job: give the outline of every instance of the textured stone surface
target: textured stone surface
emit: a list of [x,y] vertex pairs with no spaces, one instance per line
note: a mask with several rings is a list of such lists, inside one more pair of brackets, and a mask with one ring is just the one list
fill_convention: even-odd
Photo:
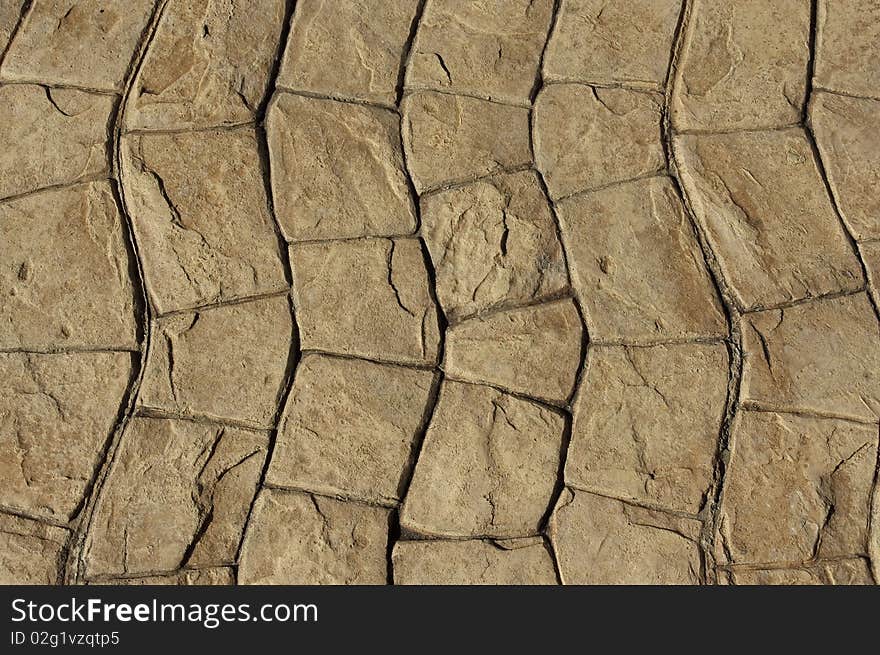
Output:
[[868,278],[873,301],[875,306],[880,306],[880,241],[864,243],[860,246],[861,256],[866,268]]
[[227,586],[235,584],[235,575],[232,567],[213,567],[204,569],[185,569],[175,573],[164,575],[146,576],[131,578],[109,578],[105,581],[90,582],[95,585],[122,585],[139,586],[162,585],[193,586]]
[[818,4],[815,76],[816,83],[832,89],[860,96],[870,96],[880,100],[880,69],[877,65],[880,48],[880,7],[875,0],[851,0],[847,2],[834,2],[830,0],[821,0]]
[[0,53],[2,53],[6,48],[18,23],[21,16],[21,11],[25,4],[26,0],[9,0],[0,4]]
[[27,519],[0,513],[0,585],[55,585],[61,582],[61,572],[65,556],[65,549],[70,533],[65,529],[47,525]]
[[731,572],[732,583],[739,585],[870,585],[874,584],[866,561],[862,559],[845,560],[824,562],[809,567],[789,569],[736,569]]

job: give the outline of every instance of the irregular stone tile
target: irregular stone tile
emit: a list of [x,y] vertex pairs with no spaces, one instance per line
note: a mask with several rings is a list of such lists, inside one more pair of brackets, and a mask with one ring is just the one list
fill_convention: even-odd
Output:
[[159,571],[172,571],[184,565],[215,566],[234,563],[240,539],[259,481],[268,443],[268,434],[171,419],[137,418],[130,420],[100,494],[84,550],[87,575],[126,575]]
[[252,128],[238,130],[132,136],[124,138],[122,170],[126,197],[139,243],[148,291],[159,313],[282,290],[286,286],[273,219],[269,211],[259,160],[257,140]]
[[738,416],[730,465],[726,475],[721,520],[721,533],[732,562],[740,563],[799,562],[813,558],[861,555],[865,553],[870,497],[876,463],[878,427],[831,419],[809,418],[765,412],[744,411]]
[[31,520],[7,514],[0,514],[0,585],[56,585],[61,583],[67,541],[70,533],[66,529],[47,525]]
[[130,273],[130,261],[124,238],[122,221],[110,186],[102,181],[62,189],[50,190],[0,204],[0,324],[0,348],[47,349],[51,348],[100,347],[124,349],[137,349],[137,332],[133,306],[134,291]]
[[628,340],[640,342],[725,335],[727,331],[725,317],[699,245],[676,191],[667,177],[656,177],[624,184],[562,200],[557,209],[568,252],[573,284],[586,311],[593,339]]
[[548,46],[544,61],[544,77],[552,80],[575,81],[602,83],[620,83],[659,86],[665,83],[673,41],[681,7],[681,0],[566,0],[560,8],[554,31]]
[[160,319],[155,323],[151,347],[139,396],[140,405],[176,413],[203,415],[251,423],[263,427],[272,427],[285,375],[292,335],[292,320],[287,296],[280,296],[174,315]]
[[16,145],[0,151],[0,197],[6,197],[53,185],[65,184],[99,175],[108,170],[107,147],[109,120],[115,101],[112,96],[93,94],[67,89],[55,89],[34,85],[0,85],[0,142]]
[[535,535],[540,530],[554,491],[559,470],[564,424],[562,416],[544,407],[483,386],[446,381],[442,387],[401,514],[401,525],[405,530],[438,536],[509,538]]
[[582,321],[572,300],[562,300],[557,302],[497,313],[484,317],[476,317],[447,329],[444,368],[447,374],[473,381],[497,385],[509,390],[564,405],[572,393],[580,364],[582,345]]
[[419,25],[406,73],[406,83],[408,87],[436,89],[475,95],[509,103],[528,104],[535,84],[542,51],[547,38],[553,6],[552,0],[510,0],[506,2],[475,3],[464,0],[436,0],[427,4]]
[[648,503],[671,511],[699,513],[712,480],[720,430],[725,410],[728,376],[728,355],[724,345],[685,344],[644,348],[604,347],[591,349],[581,390],[574,404],[572,436],[566,463],[565,479],[568,484],[608,496]]
[[474,98],[433,92],[415,92],[407,95],[402,102],[403,120],[402,132],[408,167],[416,189],[420,192],[449,183],[462,182],[504,170],[526,165],[531,162],[531,149],[529,141],[529,108],[511,106]]
[[673,124],[679,130],[697,129],[724,130],[767,128],[793,124],[799,121],[805,97],[810,53],[810,3],[799,0],[780,0],[772,3],[759,0],[714,0],[695,4],[678,65],[670,110]]
[[880,101],[854,98],[815,92],[810,107],[810,117],[817,144],[839,207],[850,230],[856,239],[880,238],[880,199],[875,191],[880,184]]
[[34,516],[41,516],[63,522],[70,520],[79,507],[103,455],[103,449],[113,428],[131,376],[132,356],[128,353],[72,353],[51,355],[7,353],[0,355],[0,374],[5,391],[0,397],[0,504]]
[[679,137],[676,141],[676,153],[684,186],[727,280],[741,305],[748,310],[829,293],[857,289],[862,285],[861,270],[825,189],[808,142],[800,129],[777,131]]
[[304,494],[268,489],[258,496],[243,544],[238,574],[239,584],[385,584],[387,580],[387,545],[390,513],[387,509]]
[[365,239],[327,243],[293,244],[290,249],[293,278],[293,291],[302,348],[322,350],[374,359],[420,364],[433,364],[438,356],[439,332],[436,308],[430,294],[430,284],[419,242],[415,239]]
[[278,80],[280,86],[323,94],[352,98],[389,105],[395,104],[398,82],[410,32],[416,13],[418,0],[299,0],[295,10],[291,31]]
[[235,576],[232,567],[215,567],[204,569],[189,569],[165,575],[146,576],[133,578],[112,578],[105,581],[99,581],[89,582],[90,585],[118,585],[137,586],[166,585],[183,586],[227,586],[235,584]]
[[698,521],[667,515],[588,493],[565,489],[551,519],[551,533],[563,581],[567,584],[685,585],[699,584],[700,558],[697,541],[701,525]]
[[64,84],[109,91],[122,90],[124,77],[154,8],[155,0],[131,0],[124,3],[110,3],[99,0],[34,0],[23,21],[5,57],[1,71],[6,80],[38,80],[51,84]]
[[308,355],[299,362],[267,477],[268,484],[304,489],[328,495],[342,495],[382,504],[394,504],[400,500],[401,486],[409,476],[416,445],[433,381],[433,373],[357,360]]
[[773,310],[747,315],[744,320],[743,345],[746,354],[743,375],[743,398],[776,408],[817,412],[874,421],[880,416],[880,329],[869,300],[864,293],[832,299],[819,300],[782,310]]
[[567,275],[562,249],[557,237],[555,220],[534,172],[521,172],[495,177],[425,196],[421,200],[422,233],[434,264],[438,300],[449,318],[461,318],[492,307],[521,304],[557,294],[567,286]]
[[751,570],[735,569],[731,573],[734,584],[743,585],[874,585],[866,560],[859,559],[824,562],[810,567],[787,569],[773,569]]
[[267,125],[274,201],[281,227],[289,240],[326,239],[365,236],[387,236],[411,233],[416,229],[416,219],[403,162],[398,117],[389,110],[280,93],[270,105]]
[[26,0],[8,0],[0,4],[0,54],[5,50],[20,19],[22,8],[24,7]]
[[258,0],[242,3],[231,0],[198,0],[194,2],[173,2],[167,5],[134,84],[126,110],[127,126],[133,129],[173,129],[230,124],[252,120],[265,94],[285,19],[285,0]]
[[524,544],[507,541],[492,542],[480,541],[400,541],[395,544],[392,556],[395,584],[412,585],[555,585],[557,581],[552,557],[540,538],[524,540]]
[[534,145],[536,166],[544,175],[550,195],[555,198],[657,172],[666,166],[661,140],[662,99],[660,95],[620,89],[597,88],[580,84],[552,84],[543,88],[536,99],[534,113]]
[[851,0],[847,2],[834,2],[823,0],[818,3],[815,80],[818,85],[856,95],[871,96],[880,100],[880,68],[876,65],[880,54],[880,7],[875,0]]

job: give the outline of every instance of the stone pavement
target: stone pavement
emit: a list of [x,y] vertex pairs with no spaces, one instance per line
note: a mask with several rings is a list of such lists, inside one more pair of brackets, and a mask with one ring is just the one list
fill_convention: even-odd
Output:
[[4,0],[0,6],[0,453],[0,583],[655,584],[869,584],[880,580],[880,322],[880,4],[875,0],[172,0]]

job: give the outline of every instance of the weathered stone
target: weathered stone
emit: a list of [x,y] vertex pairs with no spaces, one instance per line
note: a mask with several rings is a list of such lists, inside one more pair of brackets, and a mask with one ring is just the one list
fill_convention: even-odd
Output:
[[433,373],[357,360],[307,355],[298,365],[266,481],[276,486],[304,489],[327,495],[340,495],[392,506],[399,500],[402,487],[409,476],[433,379]]
[[239,584],[385,584],[387,580],[387,546],[390,510],[306,494],[264,489],[257,499],[243,544],[238,576]]
[[515,104],[528,104],[536,81],[541,54],[547,38],[553,6],[553,0],[509,0],[505,2],[476,3],[465,0],[436,0],[427,4],[419,25],[406,73],[407,87],[443,90],[472,95]]
[[565,489],[551,519],[551,538],[555,546],[563,583],[568,584],[690,585],[699,584],[700,558],[697,540],[701,524],[694,520],[679,518],[583,492]]
[[273,195],[279,221],[287,238],[292,241],[367,236],[389,236],[412,233],[416,228],[415,212],[404,167],[398,118],[392,111],[340,102],[280,93],[270,105],[268,116],[268,136],[272,173]]
[[643,342],[725,335],[726,320],[700,248],[677,193],[667,177],[656,177],[624,184],[566,199],[558,204],[558,213],[569,258],[573,285],[587,314],[592,339]]
[[417,585],[556,585],[556,576],[552,558],[541,538],[518,541],[399,541],[394,547],[392,557],[395,584]]
[[51,84],[63,84],[110,91],[121,90],[124,77],[154,8],[155,0],[130,0],[124,3],[110,3],[100,0],[34,0],[27,12],[3,62],[0,72],[6,79],[26,81],[38,80]]
[[156,322],[139,399],[141,405],[176,413],[207,416],[244,422],[263,427],[272,427],[282,389],[292,336],[292,321],[288,297],[278,296],[265,299],[172,315]]
[[733,439],[733,453],[725,481],[721,521],[721,534],[733,563],[801,562],[817,557],[839,557],[865,554],[870,497],[877,454],[877,427],[832,419],[809,418],[774,413],[744,411],[738,416]]
[[185,569],[178,572],[165,575],[146,576],[131,578],[110,578],[106,580],[90,582],[91,585],[117,585],[140,586],[163,585],[188,586],[227,586],[235,584],[235,576],[232,567],[215,567],[203,569]]
[[550,80],[604,83],[620,83],[658,87],[665,82],[682,0],[566,0],[561,6],[554,31],[548,46],[544,62],[544,77]]
[[869,282],[870,290],[875,306],[880,306],[880,241],[862,243],[859,247],[862,259],[865,265]]
[[473,318],[448,329],[447,333],[444,368],[447,374],[473,381],[497,385],[509,390],[559,404],[565,404],[573,390],[581,358],[582,342],[582,322],[574,303],[568,299],[560,301]]
[[509,538],[535,535],[540,530],[556,484],[560,461],[564,425],[562,416],[542,406],[510,396],[489,387],[447,381],[443,384],[401,514],[401,526],[408,531],[437,536]]
[[438,354],[439,331],[436,307],[430,295],[430,284],[419,242],[414,239],[364,239],[326,243],[295,244],[289,249],[293,271],[293,291],[302,348],[406,363],[433,364]]
[[171,419],[138,418],[129,423],[100,494],[85,545],[84,559],[88,575],[127,575],[160,571],[174,571],[185,564],[208,567],[234,563],[240,539],[258,484],[268,444],[268,434]]
[[126,124],[131,129],[173,129],[241,123],[254,118],[266,92],[285,17],[285,0],[252,0],[243,4],[231,0],[197,0],[193,2],[172,2],[167,5],[134,84],[126,110]]
[[134,290],[129,272],[130,262],[123,235],[122,221],[109,185],[99,182],[43,192],[0,204],[0,313],[0,348],[46,349],[74,347],[137,348],[137,341],[134,311]]
[[782,310],[773,310],[747,315],[744,322],[743,345],[746,354],[743,375],[743,398],[772,408],[807,411],[865,420],[876,421],[880,415],[880,328],[867,295],[861,294],[818,300]]
[[0,585],[54,585],[61,584],[66,545],[69,535],[68,530],[11,515],[0,513]]
[[527,165],[531,162],[531,149],[529,141],[529,108],[516,107],[468,97],[432,92],[415,92],[407,95],[403,101],[403,142],[407,157],[407,164],[416,189],[421,192],[447,184],[467,181],[501,171]]
[[671,116],[674,127],[681,130],[697,129],[724,130],[767,128],[793,124],[799,121],[805,97],[810,55],[810,3],[799,0],[780,0],[773,2],[758,0],[714,0],[695,4],[677,68],[671,106]]
[[880,99],[880,68],[877,64],[880,53],[880,7],[875,0],[850,0],[846,2],[833,2],[829,0],[823,0],[818,3],[815,82],[824,87],[857,95]]
[[866,561],[862,559],[823,562],[807,567],[788,569],[734,569],[731,573],[734,584],[741,585],[873,585],[870,571]]
[[26,0],[8,0],[0,4],[0,53],[4,52],[20,19],[22,10],[25,4]]
[[863,282],[860,267],[824,187],[809,143],[800,129],[715,135],[689,135],[676,140],[676,154],[685,188],[727,280],[742,308],[753,309],[835,292],[859,289]]
[[394,105],[408,38],[416,14],[417,0],[300,0],[295,9],[290,36],[278,80],[279,85],[293,89],[390,105]]
[[666,166],[661,140],[662,97],[658,94],[638,92],[622,89],[598,88],[580,84],[553,84],[543,88],[536,100],[534,112],[534,144],[536,165],[545,177],[550,195],[555,198],[657,172]]

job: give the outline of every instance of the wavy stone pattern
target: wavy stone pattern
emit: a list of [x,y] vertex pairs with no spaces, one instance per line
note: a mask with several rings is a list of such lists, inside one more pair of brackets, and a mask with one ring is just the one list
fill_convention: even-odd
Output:
[[871,584],[880,580],[880,492],[877,488],[880,429],[880,158],[880,20],[876,2],[685,0],[513,0],[502,2],[387,0],[131,0],[124,7],[95,0],[11,0],[0,5],[0,349],[0,584]]

